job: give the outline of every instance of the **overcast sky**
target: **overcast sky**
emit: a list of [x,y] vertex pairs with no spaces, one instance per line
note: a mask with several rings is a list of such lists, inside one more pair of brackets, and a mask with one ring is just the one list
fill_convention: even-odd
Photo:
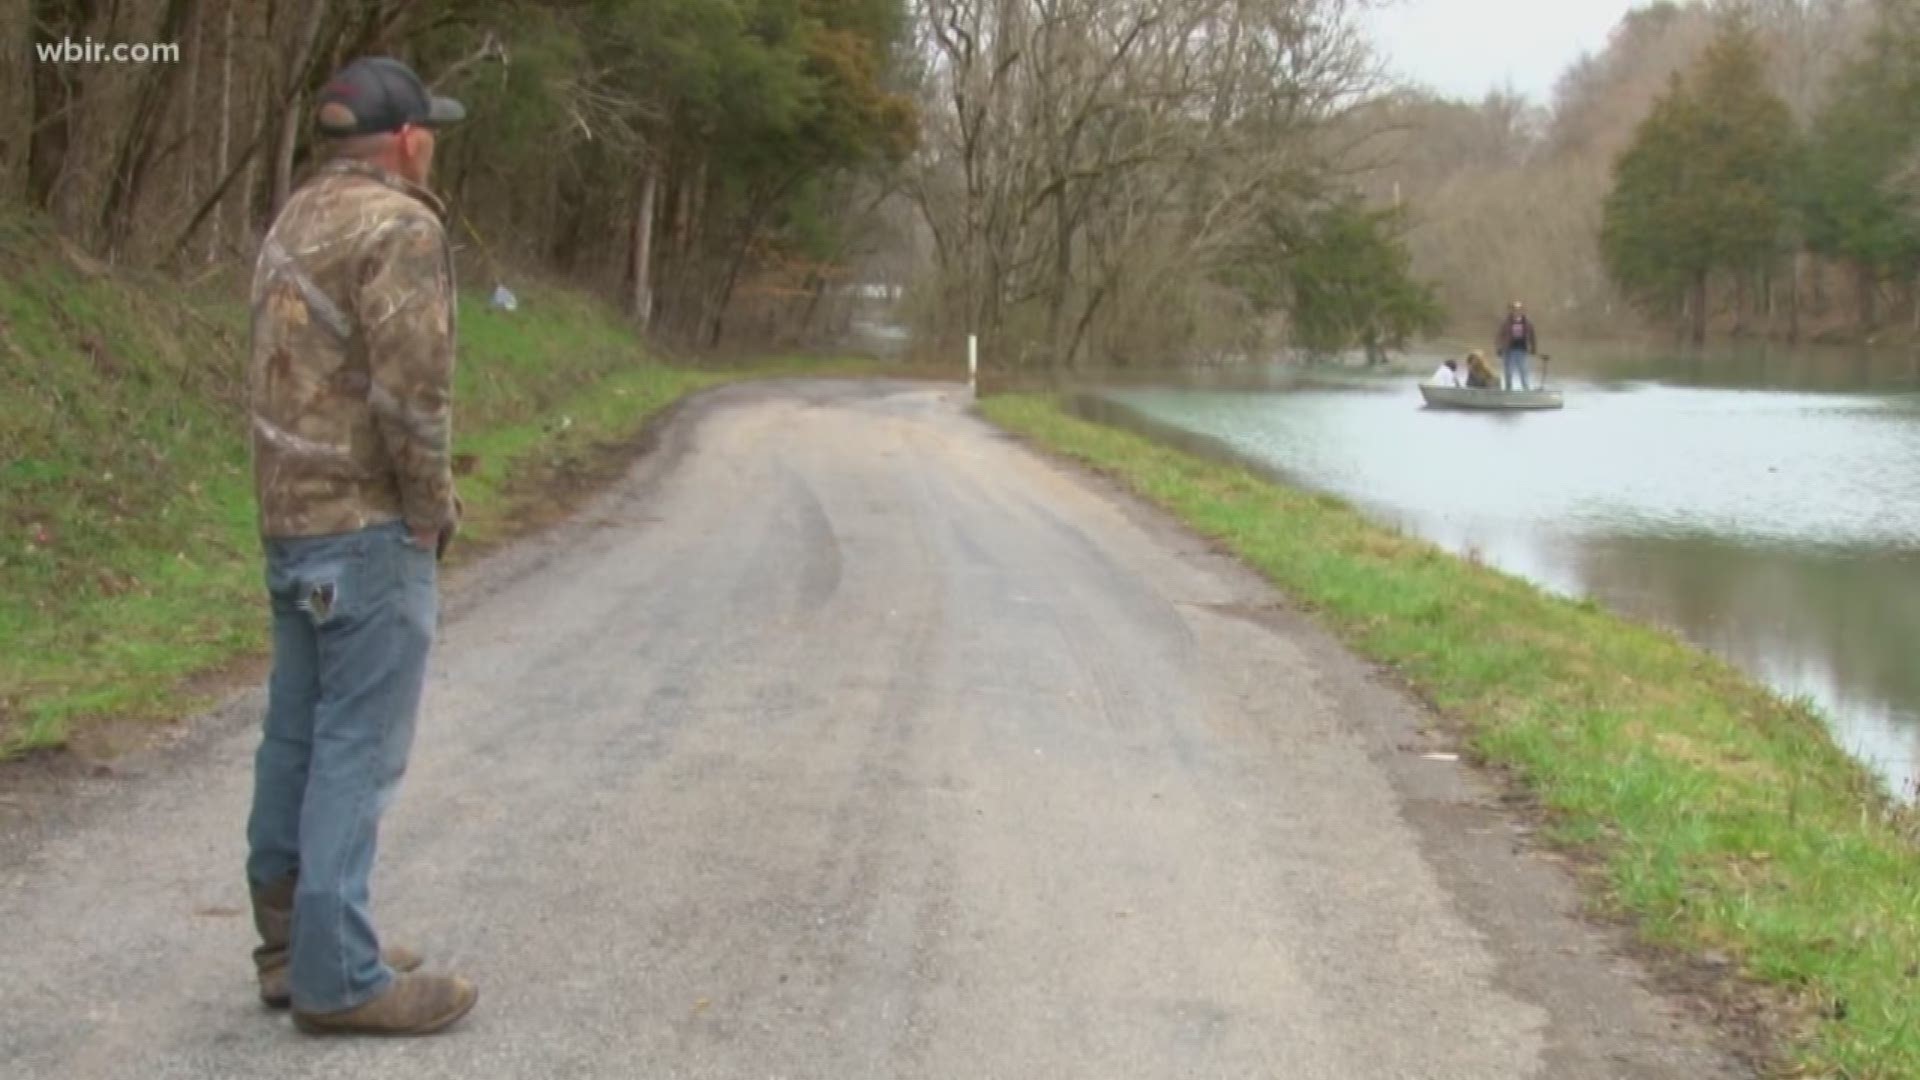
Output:
[[1509,87],[1545,104],[1560,73],[1584,52],[1598,52],[1625,13],[1646,0],[1402,0],[1398,4],[1370,15],[1367,20],[1378,48],[1396,74],[1449,95],[1477,99],[1489,91]]

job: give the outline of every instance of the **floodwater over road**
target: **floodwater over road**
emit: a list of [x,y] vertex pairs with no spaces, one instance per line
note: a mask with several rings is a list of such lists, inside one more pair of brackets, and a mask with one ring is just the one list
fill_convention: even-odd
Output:
[[1836,739],[1907,795],[1920,775],[1920,383],[1920,366],[1906,356],[1829,357],[1792,353],[1698,358],[1609,357],[1553,379],[1568,395],[1562,413],[1498,415],[1424,410],[1411,378],[1380,378],[1259,388],[1110,388],[1102,395],[1160,424],[1209,437],[1299,483],[1343,495],[1377,516],[1562,593],[1594,597],[1618,610],[1665,625],[1739,665],[1781,692],[1810,698],[1833,720]]

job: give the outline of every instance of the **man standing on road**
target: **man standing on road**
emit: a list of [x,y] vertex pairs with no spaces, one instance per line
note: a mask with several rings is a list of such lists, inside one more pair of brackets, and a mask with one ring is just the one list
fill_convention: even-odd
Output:
[[1514,300],[1497,334],[1496,349],[1504,359],[1505,390],[1528,390],[1528,358],[1538,351],[1537,335],[1533,324],[1525,313],[1522,301]]
[[473,1007],[478,991],[462,978],[414,974],[421,960],[403,948],[381,949],[369,913],[369,888],[378,824],[406,768],[437,617],[437,562],[454,534],[459,514],[449,461],[455,301],[451,257],[438,200],[426,190],[438,126],[464,118],[460,103],[431,95],[411,69],[389,58],[355,60],[321,92],[316,121],[332,152],[330,161],[289,199],[263,242],[253,282],[248,388],[255,480],[273,622],[273,665],[249,823],[247,872],[261,944],[254,953],[262,1001],[292,1011],[297,1026],[310,1033],[426,1034],[451,1024]]

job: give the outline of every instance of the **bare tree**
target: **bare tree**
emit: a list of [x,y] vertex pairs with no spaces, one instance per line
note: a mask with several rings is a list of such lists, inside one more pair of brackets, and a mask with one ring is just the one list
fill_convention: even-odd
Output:
[[651,322],[653,305],[652,282],[653,237],[659,181],[655,168],[647,167],[643,171],[640,183],[640,193],[634,218],[630,275],[632,283],[630,306],[631,314],[644,332]]
[[[109,255],[119,255],[130,234],[132,216],[153,161],[159,133],[179,82],[180,64],[157,63],[148,65],[140,81],[109,178],[106,196],[100,212],[100,226]],[[199,0],[169,0],[153,41],[179,42],[187,25],[194,19]]]
[[35,71],[33,44],[36,30],[31,0],[0,0],[0,99],[21,104],[0,113],[0,193],[0,197],[21,198],[26,194],[28,148],[33,134],[37,110],[28,106],[35,103]]
[[960,298],[938,316],[945,332],[978,330],[1003,354],[1070,368],[1098,344],[1102,353],[1152,327],[1189,324],[1233,240],[1256,215],[1300,196],[1334,171],[1329,131],[1374,86],[1374,71],[1343,0],[921,0],[921,50],[933,60],[924,90],[925,137],[907,185],[926,219],[943,292]]
[[[221,178],[227,175],[231,147],[232,125],[232,86],[233,72],[234,0],[226,0],[221,52],[221,83],[219,125],[214,175]],[[217,256],[221,241],[222,219],[216,212],[208,238],[207,261],[212,262]],[[217,199],[211,205],[219,205]]]
[[277,213],[291,191],[293,162],[300,134],[305,127],[305,87],[317,58],[321,28],[328,15],[329,3],[325,0],[309,0],[298,34],[298,43],[283,84],[286,88],[280,120],[278,144],[274,159],[273,185],[269,213]]

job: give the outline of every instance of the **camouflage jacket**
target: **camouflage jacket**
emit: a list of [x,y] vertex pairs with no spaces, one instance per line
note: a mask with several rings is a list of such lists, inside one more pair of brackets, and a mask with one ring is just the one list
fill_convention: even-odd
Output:
[[375,167],[355,162],[332,162],[291,196],[262,244],[251,291],[252,332],[248,384],[255,485],[264,537],[333,535],[399,519],[418,531],[452,526],[456,513],[450,462],[452,381],[455,346],[455,298],[452,263],[438,200],[425,190]]

